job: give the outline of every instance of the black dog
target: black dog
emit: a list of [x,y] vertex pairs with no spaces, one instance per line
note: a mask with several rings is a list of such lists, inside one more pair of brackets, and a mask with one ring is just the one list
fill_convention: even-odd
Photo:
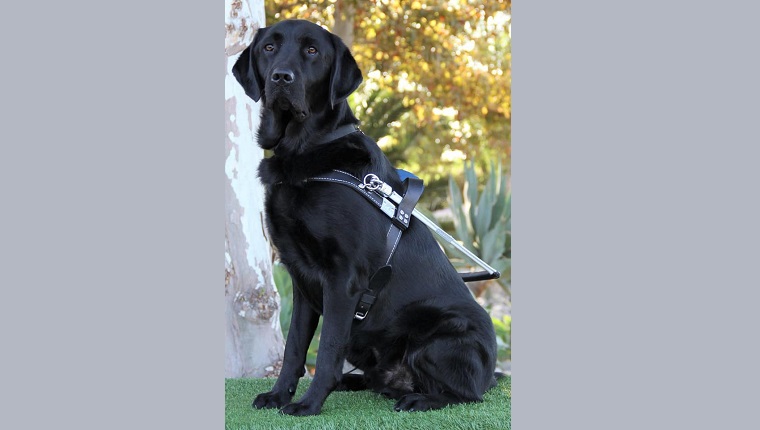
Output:
[[[395,410],[416,411],[440,408],[453,403],[480,401],[484,392],[495,384],[496,341],[493,326],[487,313],[479,306],[426,227],[413,219],[402,237],[390,262],[393,274],[363,321],[354,320],[355,308],[372,275],[385,263],[383,256],[390,224],[388,217],[347,186],[322,182],[307,182],[303,180],[338,168],[360,178],[372,172],[396,190],[404,189],[397,173],[375,142],[357,130],[332,140],[336,128],[358,123],[345,99],[361,84],[362,74],[348,49],[338,37],[310,22],[290,19],[259,30],[234,65],[233,73],[253,101],[262,101],[259,145],[274,152],[273,156],[260,162],[259,175],[266,188],[267,230],[293,280],[293,310],[282,371],[272,391],[258,395],[252,405],[257,408],[281,408],[282,413],[294,415],[317,415],[330,391],[371,389],[397,400]],[[320,315],[324,321],[314,380],[300,401],[291,404]],[[341,375],[344,359],[363,371],[363,375]]]

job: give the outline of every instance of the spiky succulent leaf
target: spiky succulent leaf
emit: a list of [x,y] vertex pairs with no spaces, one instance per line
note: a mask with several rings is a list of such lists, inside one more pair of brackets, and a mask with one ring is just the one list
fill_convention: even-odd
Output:
[[453,178],[449,177],[449,201],[453,216],[453,222],[455,227],[456,235],[460,242],[471,251],[475,252],[472,228],[468,212],[465,208],[463,200],[463,196]]

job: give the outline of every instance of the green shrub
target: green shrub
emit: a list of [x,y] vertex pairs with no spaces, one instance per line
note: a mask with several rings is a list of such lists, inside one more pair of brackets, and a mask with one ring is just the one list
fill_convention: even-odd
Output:
[[511,360],[511,315],[504,315],[502,319],[500,320],[492,316],[492,320],[496,334],[497,341],[498,361],[507,361]]

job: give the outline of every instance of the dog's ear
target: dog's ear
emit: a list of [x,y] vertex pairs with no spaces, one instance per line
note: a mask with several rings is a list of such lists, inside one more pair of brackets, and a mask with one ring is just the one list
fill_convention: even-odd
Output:
[[232,73],[243,88],[248,96],[256,102],[259,101],[264,90],[263,81],[259,78],[256,63],[256,51],[258,42],[266,31],[266,28],[259,28],[256,33],[253,42],[243,50],[232,68]]
[[354,91],[356,90],[363,80],[362,74],[355,60],[347,47],[341,39],[333,34],[331,36],[335,52],[330,79],[330,102],[332,107],[344,100]]

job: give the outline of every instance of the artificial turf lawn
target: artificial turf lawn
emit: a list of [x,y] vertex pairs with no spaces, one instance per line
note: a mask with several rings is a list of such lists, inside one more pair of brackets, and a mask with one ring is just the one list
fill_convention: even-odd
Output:
[[[369,391],[353,392],[332,392],[325,402],[320,415],[305,417],[296,417],[280,414],[277,409],[254,409],[251,405],[254,397],[258,394],[270,390],[276,380],[272,378],[260,379],[226,379],[225,384],[225,428],[229,430],[259,430],[288,429],[319,430],[323,429],[346,430],[358,429],[365,430],[388,429],[398,430],[405,429],[435,430],[450,429],[511,429],[511,377],[507,376],[499,381],[499,385],[485,393],[483,402],[453,405],[438,410],[421,412],[395,412],[393,408],[395,401]],[[299,399],[311,382],[302,378],[294,399]]]

